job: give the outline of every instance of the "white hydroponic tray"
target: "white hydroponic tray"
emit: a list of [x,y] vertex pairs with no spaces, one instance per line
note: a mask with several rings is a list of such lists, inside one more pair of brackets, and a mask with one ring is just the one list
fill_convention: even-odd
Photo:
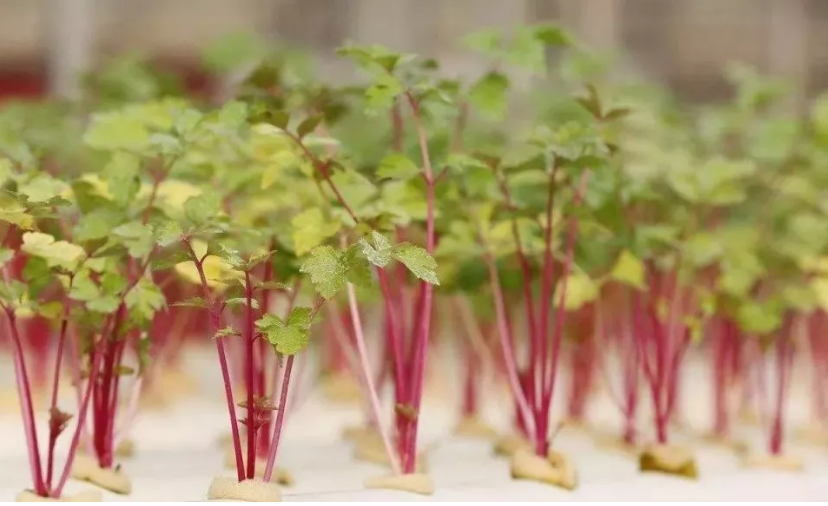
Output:
[[[360,421],[359,409],[325,406],[315,391],[289,421],[284,433],[278,463],[292,472],[297,484],[283,489],[284,501],[404,501],[431,500],[504,501],[679,500],[690,501],[771,500],[775,501],[828,500],[828,449],[806,445],[789,438],[789,451],[803,458],[807,469],[802,473],[744,470],[733,453],[701,443],[694,445],[701,477],[696,481],[638,472],[635,458],[596,447],[591,437],[575,429],[565,429],[557,436],[555,447],[573,459],[579,472],[580,486],[574,493],[538,484],[510,480],[507,461],[493,456],[490,443],[452,437],[451,428],[456,416],[451,393],[429,396],[423,411],[422,446],[428,453],[428,467],[438,489],[432,498],[400,492],[363,489],[364,478],[388,472],[380,466],[355,462],[349,445],[339,440],[342,427]],[[212,477],[233,474],[222,467],[223,451],[216,446],[216,438],[229,429],[215,368],[202,369],[200,362],[192,367],[203,372],[205,395],[200,399],[188,400],[169,410],[143,413],[133,431],[138,453],[121,463],[133,481],[133,495],[125,497],[104,493],[106,501],[203,501]],[[7,413],[0,416],[0,501],[12,500],[17,492],[30,485],[22,431],[17,414]],[[688,369],[683,410],[690,425],[702,430],[709,419],[709,374],[703,362],[694,362]],[[613,406],[603,398],[592,407],[591,418],[601,430],[617,430],[618,418]],[[800,382],[790,410],[790,426],[795,428],[807,418],[806,383]],[[489,419],[503,428],[511,410],[499,393],[490,392],[489,397],[499,399],[486,406]],[[762,449],[764,437],[758,428],[742,430],[742,434]],[[675,439],[690,440],[694,431],[674,431]],[[69,482],[67,492],[85,489],[90,485]],[[2,384],[7,386],[13,376],[4,367]],[[195,362],[213,359],[209,353]],[[45,427],[41,428],[40,437],[45,437]]]

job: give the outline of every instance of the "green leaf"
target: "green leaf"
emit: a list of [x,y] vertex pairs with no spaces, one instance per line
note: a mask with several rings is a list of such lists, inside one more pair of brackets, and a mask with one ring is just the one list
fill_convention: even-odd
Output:
[[150,135],[145,125],[137,118],[119,111],[107,113],[93,114],[90,124],[84,136],[85,143],[92,148],[102,150],[111,150],[140,151],[149,144]]
[[148,278],[142,278],[127,294],[124,300],[131,315],[140,315],[146,321],[151,320],[155,313],[166,306],[166,299],[160,288]]
[[265,337],[273,346],[277,352],[283,355],[294,355],[306,347],[309,342],[309,327],[311,323],[312,309],[304,307],[298,307],[293,309],[286,322],[274,315],[266,314],[256,322],[257,328],[264,333]]
[[509,86],[509,80],[505,75],[493,70],[476,82],[469,91],[469,99],[472,105],[482,113],[483,115],[492,119],[502,119],[505,114],[507,106],[506,96]]
[[274,347],[277,352],[283,355],[295,355],[304,349],[309,344],[309,333],[307,329],[291,326],[273,327],[268,328],[265,334],[267,339]]
[[23,244],[21,249],[27,253],[45,259],[50,266],[57,267],[62,267],[71,270],[77,267],[78,262],[85,256],[85,252],[83,248],[77,245],[64,241],[56,241],[54,237],[48,234],[37,232],[27,232],[23,234]]
[[343,170],[333,174],[331,178],[345,201],[353,209],[358,209],[376,195],[378,191],[376,187],[366,178],[361,174],[354,170]]
[[346,280],[356,286],[368,288],[373,285],[372,271],[369,263],[365,256],[362,255],[360,245],[356,244],[348,248],[343,254],[341,260],[345,267],[346,271]]
[[123,242],[131,256],[135,258],[144,258],[152,252],[154,245],[154,240],[152,230],[148,225],[144,225],[139,222],[132,222],[118,226],[111,231],[113,235]]
[[376,231],[371,231],[372,246],[366,239],[360,239],[358,244],[361,248],[362,254],[366,257],[368,261],[377,266],[383,269],[392,259],[392,247],[389,241],[383,235]]
[[168,220],[157,226],[155,230],[155,235],[157,244],[163,247],[167,247],[180,241],[183,235],[183,231],[179,223],[175,221]]
[[570,46],[574,44],[574,38],[568,31],[558,25],[550,24],[540,24],[530,27],[533,33],[535,38],[547,46]]
[[91,280],[88,271],[82,271],[77,273],[73,281],[72,287],[69,294],[70,299],[78,301],[91,301],[101,296],[100,288]]
[[311,251],[310,256],[300,267],[300,272],[310,275],[311,281],[317,291],[326,299],[330,299],[335,296],[338,291],[343,288],[347,281],[346,274],[346,270],[340,261],[340,257],[334,249],[330,246],[320,246]]
[[81,242],[103,239],[107,238],[120,221],[121,216],[112,209],[103,208],[99,208],[81,217],[73,232],[73,236],[74,240]]
[[[225,301],[226,306],[230,307],[239,306],[247,306],[247,301],[245,297],[233,297],[235,298],[230,298]],[[254,309],[259,309],[260,305],[258,300],[254,298],[255,299],[251,299],[251,304]]]
[[393,257],[405,265],[410,272],[420,279],[434,285],[439,285],[439,280],[436,274],[437,263],[429,253],[424,248],[406,243],[397,244],[393,249]]
[[218,195],[212,192],[209,192],[188,198],[184,203],[184,214],[190,221],[196,224],[202,224],[213,218],[221,212],[221,201]]
[[377,176],[381,178],[405,180],[411,178],[420,174],[420,170],[415,163],[411,161],[408,157],[400,153],[395,153],[385,157],[380,161],[377,172]]
[[91,311],[92,311],[104,314],[108,314],[117,310],[121,300],[115,296],[107,295],[91,300],[86,303],[86,307]]
[[645,279],[645,271],[644,266],[638,258],[630,252],[626,250],[621,253],[618,259],[610,274],[611,278],[619,282],[641,289],[646,288]]
[[289,326],[297,326],[306,327],[310,326],[312,322],[311,318],[312,314],[312,309],[308,307],[295,307],[291,312],[286,323]]
[[140,180],[139,175],[141,164],[141,160],[137,157],[131,154],[120,152],[113,154],[103,171],[102,176],[107,185],[108,190],[115,202],[122,206],[126,206],[132,203],[136,197],[140,189]]
[[64,191],[68,189],[68,185],[61,181],[45,175],[39,175],[27,182],[22,184],[18,189],[18,193],[27,197],[28,202],[33,203],[43,203],[61,195]]
[[365,93],[366,103],[369,111],[384,110],[390,108],[393,104],[397,96],[403,93],[404,87],[397,78],[392,75],[383,73],[377,76],[372,84],[367,88]]
[[311,208],[299,214],[291,220],[292,230],[292,237],[294,245],[294,250],[297,256],[301,256],[321,244],[327,239],[333,236],[340,230],[341,224],[337,222],[325,220],[324,216],[319,208]]
[[313,133],[324,118],[322,114],[318,115],[311,116],[302,121],[297,128],[297,134],[300,139],[303,138],[309,134]]

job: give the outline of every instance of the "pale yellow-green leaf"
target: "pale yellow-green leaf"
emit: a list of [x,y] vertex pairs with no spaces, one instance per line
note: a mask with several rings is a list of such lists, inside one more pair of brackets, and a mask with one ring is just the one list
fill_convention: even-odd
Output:
[[303,255],[324,242],[324,241],[338,232],[340,228],[340,223],[336,221],[327,221],[319,208],[311,208],[296,216],[291,220],[292,230],[292,236],[294,244],[294,250],[297,256]]
[[645,288],[645,270],[643,264],[637,257],[627,250],[625,250],[620,255],[615,265],[610,273],[610,278],[616,281],[641,289]]
[[[578,272],[570,274],[567,281],[565,302],[564,300],[564,306],[567,310],[571,311],[579,309],[588,303],[596,299],[600,288],[599,284],[584,273]],[[563,291],[563,280],[557,284],[554,296],[553,303],[557,308],[560,304]]]

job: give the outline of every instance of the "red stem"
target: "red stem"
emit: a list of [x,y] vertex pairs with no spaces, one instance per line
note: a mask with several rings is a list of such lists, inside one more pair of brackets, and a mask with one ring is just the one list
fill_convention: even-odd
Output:
[[[235,456],[237,475],[239,482],[244,481],[245,478],[238,424],[236,414],[231,381],[223,339],[215,336],[216,345],[225,391],[225,396],[231,424],[231,431]],[[214,334],[220,330],[220,312],[213,301],[203,267],[203,263],[199,260],[190,243],[185,241],[185,245],[196,267],[200,280],[204,297],[209,309],[211,326]]]
[[[410,401],[416,413],[419,411],[422,393],[424,371],[426,363],[426,351],[431,330],[433,286],[423,281],[420,286],[423,291],[421,308],[416,317],[421,326],[418,334],[412,361],[413,374]],[[434,252],[436,238],[435,233],[435,185],[429,153],[426,133],[420,114],[419,105],[411,93],[407,91],[406,96],[412,112],[423,166],[423,175],[426,185],[426,251],[430,254]],[[413,473],[416,467],[416,445],[419,416],[412,420],[408,420],[409,430],[409,441],[406,449],[408,457],[403,467],[405,473]]]
[[21,410],[27,443],[27,447],[35,492],[40,496],[47,496],[48,492],[43,481],[36,426],[34,417],[33,402],[27,369],[21,341],[18,329],[16,316],[11,308],[5,308],[14,348],[14,359],[18,393],[21,404]]
[[246,346],[245,375],[245,381],[247,392],[247,423],[246,427],[247,435],[247,478],[252,480],[255,476],[256,436],[255,422],[256,412],[254,405],[254,393],[255,388],[254,381],[254,332],[253,328],[254,322],[253,295],[252,284],[249,271],[245,271],[245,297],[246,301],[245,318],[245,342]]
[[[68,328],[68,319],[71,305],[68,298],[64,297],[63,302],[64,306],[63,311],[58,340],[55,362],[55,367],[50,404],[50,418],[57,410],[57,402],[59,390],[59,384],[61,368],[64,353],[66,337]],[[59,435],[50,422],[49,445],[47,459],[47,472],[46,483],[47,487],[51,489],[53,481],[54,461],[54,452],[57,439]],[[73,281],[73,274],[69,278],[67,292],[71,289]]]
[[287,403],[288,392],[290,380],[294,359],[294,355],[289,355],[286,360],[284,374],[281,386],[280,398],[276,421],[273,434],[271,438],[272,443],[264,473],[263,480],[270,483],[277,454]]

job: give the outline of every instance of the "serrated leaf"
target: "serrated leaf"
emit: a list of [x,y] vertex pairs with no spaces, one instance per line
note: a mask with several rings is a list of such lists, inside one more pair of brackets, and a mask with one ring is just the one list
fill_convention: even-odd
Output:
[[301,326],[305,327],[310,326],[312,322],[311,317],[313,312],[311,308],[307,307],[295,307],[291,312],[287,320],[286,324],[289,326]]
[[321,244],[327,239],[333,236],[339,231],[341,226],[340,222],[334,221],[327,221],[319,208],[311,208],[299,214],[291,220],[294,251],[298,257],[305,254]]
[[121,240],[126,247],[130,255],[135,258],[142,258],[147,256],[153,250],[154,242],[153,234],[151,228],[138,222],[133,222],[121,225],[112,230],[113,236]]
[[155,230],[156,243],[163,247],[167,247],[180,241],[183,235],[183,231],[181,227],[176,221],[168,220],[157,226]]
[[494,71],[487,74],[475,83],[469,91],[469,99],[473,106],[481,112],[486,117],[493,119],[502,119],[505,114],[507,105],[506,99],[506,95],[509,85],[509,80],[505,75]]
[[335,173],[330,177],[339,190],[340,193],[351,208],[358,209],[374,197],[378,192],[377,187],[363,175],[354,170],[343,170]]
[[411,178],[420,174],[420,170],[415,163],[410,160],[407,156],[399,153],[394,153],[383,158],[378,165],[377,176],[381,178],[405,180]]
[[101,208],[95,210],[88,214],[82,216],[73,231],[73,239],[80,242],[97,240],[107,238],[120,221],[120,216],[111,209]]
[[393,249],[393,257],[405,265],[410,272],[420,279],[434,285],[440,285],[436,272],[437,264],[434,259],[424,248],[406,243],[397,244]]
[[325,299],[329,299],[335,296],[338,291],[343,288],[346,282],[346,271],[341,263],[339,254],[330,246],[319,246],[311,251],[310,256],[300,267],[300,272],[310,275],[311,281],[315,288]]
[[107,314],[111,313],[118,309],[120,302],[119,297],[107,295],[86,302],[86,306],[89,310],[100,313]]
[[367,259],[371,263],[383,269],[392,259],[392,247],[389,241],[383,235],[376,231],[371,231],[372,246],[366,239],[360,239],[359,243],[362,253]]
[[84,249],[77,245],[64,241],[56,241],[52,235],[37,232],[27,232],[23,234],[23,244],[20,248],[27,253],[45,259],[50,266],[60,266],[71,270],[75,268],[80,260],[84,257],[85,253]]
[[27,182],[22,184],[18,189],[18,193],[27,197],[28,202],[33,203],[42,203],[47,202],[54,198],[60,196],[68,188],[67,184],[61,181],[45,175],[39,175]]
[[290,326],[284,327],[272,327],[267,330],[265,335],[267,339],[274,347],[277,352],[283,355],[295,355],[305,348],[309,342],[309,332],[303,328]]
[[369,262],[361,252],[361,247],[358,245],[351,245],[343,254],[341,260],[345,267],[346,271],[346,279],[355,286],[364,287],[369,287],[373,285],[372,271]]
[[645,273],[644,266],[640,260],[629,251],[624,250],[620,255],[610,274],[610,278],[616,281],[641,289],[645,289]]
[[192,222],[196,224],[203,224],[221,212],[221,202],[219,196],[212,192],[208,192],[192,197],[188,198],[185,202],[183,207],[185,216]]
[[147,321],[151,320],[155,313],[166,306],[166,299],[160,288],[154,283],[146,278],[142,278],[127,294],[124,300],[132,315],[141,315]]

